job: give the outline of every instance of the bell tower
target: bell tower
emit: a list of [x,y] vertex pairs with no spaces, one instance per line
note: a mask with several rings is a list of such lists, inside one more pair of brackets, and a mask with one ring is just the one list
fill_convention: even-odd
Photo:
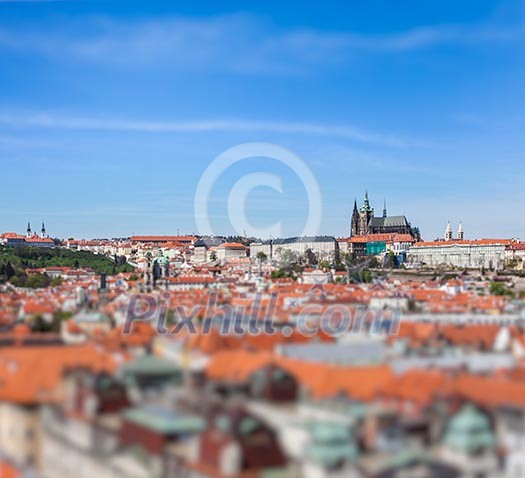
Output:
[[462,224],[462,222],[460,222],[458,230],[458,240],[464,240],[464,232]]
[[447,227],[445,233],[445,240],[448,241],[452,241],[453,237],[452,229],[450,223],[451,222],[448,222]]

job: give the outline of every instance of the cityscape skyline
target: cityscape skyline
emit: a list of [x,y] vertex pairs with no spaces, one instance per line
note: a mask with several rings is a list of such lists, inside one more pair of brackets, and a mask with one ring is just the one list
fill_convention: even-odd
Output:
[[525,129],[525,0],[357,1],[197,0],[0,0],[0,273],[0,478],[525,478],[525,224],[523,220]]

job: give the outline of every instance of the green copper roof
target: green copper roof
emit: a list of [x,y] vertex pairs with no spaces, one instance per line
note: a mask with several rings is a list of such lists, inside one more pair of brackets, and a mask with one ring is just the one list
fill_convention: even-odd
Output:
[[179,373],[181,372],[177,365],[172,362],[153,355],[144,355],[126,363],[120,367],[119,372],[128,375],[130,374],[135,375],[166,375]]
[[168,378],[175,379],[180,383],[182,380],[182,372],[176,364],[168,360],[152,355],[144,355],[121,366],[118,371],[118,375],[123,378],[130,384],[135,383],[135,379],[142,377],[149,377]]
[[162,256],[159,256],[155,258],[154,262],[155,262],[160,265],[165,265],[169,263],[168,259],[166,257]]
[[245,417],[241,422],[239,426],[239,430],[242,435],[249,435],[253,432],[258,428],[260,424],[255,418],[251,417]]
[[448,446],[459,449],[465,452],[470,453],[486,448],[492,448],[495,444],[495,439],[491,429],[490,422],[488,418],[472,404],[468,404],[463,407],[460,412],[453,417],[449,422],[443,442]]
[[335,422],[315,422],[310,424],[310,428],[313,440],[318,443],[335,443],[346,442],[352,439],[352,434],[348,425]]
[[311,460],[325,467],[332,467],[342,462],[354,462],[358,457],[358,450],[354,443],[347,443],[328,445],[322,445],[314,443],[308,446],[306,452],[306,456]]
[[136,424],[154,431],[161,434],[183,434],[196,433],[202,431],[205,427],[205,421],[201,417],[179,413],[179,412],[161,408],[147,407],[149,408],[135,408],[127,410],[123,414],[125,419]]
[[308,458],[324,466],[333,466],[342,461],[352,461],[357,459],[358,451],[353,439],[353,435],[348,425],[334,422],[315,422],[310,425],[312,440],[306,451]]

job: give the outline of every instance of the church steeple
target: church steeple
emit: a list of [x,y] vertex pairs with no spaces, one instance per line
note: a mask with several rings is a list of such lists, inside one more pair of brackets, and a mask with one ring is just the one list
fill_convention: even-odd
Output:
[[26,231],[26,235],[28,238],[31,237],[31,231],[32,233],[30,223],[28,220],[27,230]]
[[384,201],[383,217],[384,218],[388,217],[387,216],[387,212],[386,200],[386,198]]
[[447,227],[445,233],[445,240],[447,241],[451,241],[453,238],[452,228],[451,227],[450,222],[448,222]]
[[42,223],[41,234],[41,238],[46,238],[46,234],[45,225],[43,221]]
[[464,232],[462,224],[462,222],[460,222],[458,230],[458,240],[464,240]]

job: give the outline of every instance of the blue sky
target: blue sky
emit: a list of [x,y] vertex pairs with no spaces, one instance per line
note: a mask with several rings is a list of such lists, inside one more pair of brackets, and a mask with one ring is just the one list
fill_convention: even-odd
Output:
[[[455,228],[462,220],[467,237],[525,237],[524,207],[525,165],[525,14],[523,1],[391,1],[305,2],[43,1],[0,1],[0,230],[23,232],[27,219],[36,224],[45,219],[49,234],[60,237],[103,237],[196,232],[193,199],[200,177],[214,158],[229,148],[248,141],[274,142],[295,151],[311,168],[323,192],[323,221],[320,233],[346,235],[354,196],[361,200],[366,188],[379,214],[385,197],[391,214],[406,214],[428,240],[442,234],[449,219]],[[230,168],[216,184],[209,205],[215,233],[232,233],[227,207],[229,191],[238,179],[253,172],[265,171],[282,176],[283,193],[262,186],[253,190],[246,205],[249,221],[262,227],[283,219],[286,235],[300,234],[306,219],[306,192],[294,172],[275,161],[254,158]]]

